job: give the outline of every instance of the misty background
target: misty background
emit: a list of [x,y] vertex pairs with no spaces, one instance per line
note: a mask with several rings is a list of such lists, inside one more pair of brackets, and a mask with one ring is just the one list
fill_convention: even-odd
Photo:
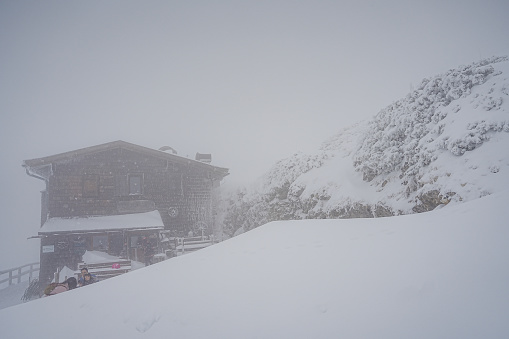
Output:
[[509,2],[501,0],[475,1],[255,1],[1,1],[0,6],[0,176],[2,191],[0,198],[0,270],[39,260],[39,240],[26,238],[36,235],[40,224],[40,193],[45,183],[27,175],[21,165],[23,160],[42,157],[117,140],[121,140],[156,149],[164,145],[174,147],[180,156],[193,158],[196,152],[212,154],[212,165],[230,168],[230,175],[223,180],[224,186],[248,183],[269,169],[275,162],[296,152],[314,150],[328,137],[360,120],[369,119],[384,107],[404,96],[424,78],[492,55],[505,55],[509,50]]

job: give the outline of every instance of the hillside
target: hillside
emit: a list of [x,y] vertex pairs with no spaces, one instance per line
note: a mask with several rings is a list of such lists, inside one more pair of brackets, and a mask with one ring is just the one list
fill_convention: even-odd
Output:
[[425,79],[405,97],[384,108],[370,121],[360,123],[344,130],[324,142],[320,149],[311,154],[298,153],[275,164],[269,172],[254,187],[238,190],[228,196],[225,208],[224,231],[231,236],[275,220],[339,218],[382,217],[430,211],[442,205],[465,202],[509,188],[509,79],[509,61],[507,57],[493,57]]

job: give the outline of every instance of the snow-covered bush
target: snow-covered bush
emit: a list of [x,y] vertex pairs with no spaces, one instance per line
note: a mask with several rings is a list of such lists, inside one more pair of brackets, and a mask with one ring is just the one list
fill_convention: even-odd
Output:
[[[426,137],[442,133],[444,126],[439,123],[448,116],[444,107],[449,106],[452,102],[470,95],[473,87],[483,84],[495,71],[491,63],[506,61],[508,58],[493,58],[481,62],[451,70],[446,73],[422,81],[418,88],[404,98],[390,105],[378,113],[371,122],[361,146],[354,157],[354,164],[359,171],[363,173],[364,180],[370,181],[380,174],[385,174],[397,171],[404,176],[415,176],[419,168],[429,165],[431,153],[436,149],[429,150],[428,145],[430,141]],[[486,139],[480,129],[477,133],[468,133],[454,140],[450,140],[446,147],[452,154],[461,155],[466,151],[474,149]],[[488,101],[484,106],[490,109],[501,105],[502,99]],[[453,111],[458,112],[458,108],[454,107]]]

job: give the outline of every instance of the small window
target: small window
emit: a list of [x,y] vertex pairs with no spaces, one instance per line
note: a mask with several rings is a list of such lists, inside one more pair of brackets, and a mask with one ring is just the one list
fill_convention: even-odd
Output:
[[93,174],[91,175],[84,175],[83,178],[83,197],[98,197],[99,195],[99,175]]
[[130,239],[131,244],[130,245],[131,248],[136,248],[138,245],[138,238],[140,237],[136,236],[131,236]]
[[129,176],[129,195],[141,195],[142,193],[143,176],[140,174],[132,174],[130,175]]
[[98,236],[93,236],[92,239],[92,246],[94,251],[101,251],[106,252],[108,249],[108,236],[106,235],[102,235]]

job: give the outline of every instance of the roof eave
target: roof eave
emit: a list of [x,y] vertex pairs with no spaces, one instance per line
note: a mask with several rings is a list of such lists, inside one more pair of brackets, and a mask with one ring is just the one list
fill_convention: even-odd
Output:
[[164,230],[164,226],[153,226],[149,227],[143,227],[115,229],[93,230],[76,230],[56,231],[38,232],[38,236],[34,236],[30,238],[38,238],[50,236],[67,235],[74,234],[78,235],[93,234],[115,233],[128,232],[147,231],[160,230]]
[[224,176],[228,175],[228,169],[212,165],[195,160],[153,149],[119,140],[112,142],[71,151],[45,157],[25,160],[21,163],[23,167],[36,168],[41,166],[48,165],[56,161],[81,155],[97,153],[117,148],[122,148],[137,152],[144,152],[156,157],[167,160],[171,160],[183,164],[193,164],[209,170],[212,169],[224,172]]

